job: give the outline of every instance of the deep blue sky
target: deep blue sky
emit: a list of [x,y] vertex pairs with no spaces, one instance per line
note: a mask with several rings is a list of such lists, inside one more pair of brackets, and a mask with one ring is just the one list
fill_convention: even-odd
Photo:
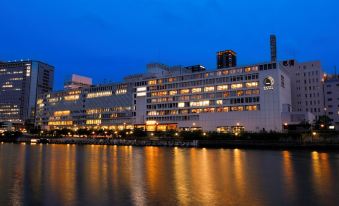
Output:
[[334,64],[339,67],[339,14],[339,4],[337,0],[304,0],[300,1],[292,0],[264,0],[260,1],[242,0],[143,0],[136,1],[128,0],[115,1],[111,0],[58,0],[54,1],[42,0],[1,0],[0,7],[0,60],[35,59],[44,61],[56,67],[55,84],[56,89],[61,89],[65,78],[72,73],[76,73],[93,77],[95,83],[106,80],[119,81],[127,74],[143,72],[147,63],[156,61],[171,65],[183,65],[202,64],[211,69],[215,68],[215,54],[217,50],[232,49],[238,53],[238,64],[254,63],[269,60],[269,33],[276,33],[278,40],[278,59],[296,58],[300,61],[315,60],[321,60],[325,71],[332,72]]

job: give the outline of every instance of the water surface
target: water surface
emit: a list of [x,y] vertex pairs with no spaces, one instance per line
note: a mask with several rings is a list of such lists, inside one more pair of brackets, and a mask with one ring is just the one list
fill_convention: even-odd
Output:
[[331,152],[250,150],[230,149],[198,149],[154,147],[108,146],[43,145],[0,144],[0,205],[132,205],[339,205],[339,153]]

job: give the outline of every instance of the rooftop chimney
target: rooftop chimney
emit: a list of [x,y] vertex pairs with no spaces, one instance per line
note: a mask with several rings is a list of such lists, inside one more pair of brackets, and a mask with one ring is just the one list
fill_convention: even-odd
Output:
[[276,41],[276,36],[274,35],[270,35],[270,48],[271,58],[271,62],[276,62],[277,60],[277,56]]

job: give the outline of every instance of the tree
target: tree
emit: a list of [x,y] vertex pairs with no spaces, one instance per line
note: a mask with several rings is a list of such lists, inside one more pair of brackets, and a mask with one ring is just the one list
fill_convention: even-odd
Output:
[[328,128],[331,124],[332,123],[332,119],[326,115],[321,115],[323,116],[319,116],[314,122],[314,128],[317,129],[328,129]]

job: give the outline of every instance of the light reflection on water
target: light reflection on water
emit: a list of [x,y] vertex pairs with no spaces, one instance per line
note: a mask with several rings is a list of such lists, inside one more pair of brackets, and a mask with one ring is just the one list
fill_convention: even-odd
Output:
[[152,147],[108,146],[40,145],[0,144],[0,205],[19,205],[23,204],[38,205],[192,205],[335,205],[339,200],[337,193],[339,189],[339,153],[332,152],[300,151],[271,151],[228,149],[193,149]]

